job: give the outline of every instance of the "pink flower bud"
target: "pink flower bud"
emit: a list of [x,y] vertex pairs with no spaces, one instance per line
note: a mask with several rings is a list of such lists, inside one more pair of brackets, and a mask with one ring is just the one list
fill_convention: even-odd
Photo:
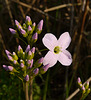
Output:
[[19,29],[23,28],[21,27],[19,22],[16,20],[15,19],[15,24],[18,28]]
[[20,45],[18,47],[18,51],[20,51],[22,49]]
[[13,63],[16,64],[17,62],[18,61],[14,60]]
[[30,48],[30,45],[28,45],[25,51],[26,53],[29,52]]
[[31,31],[32,29],[30,25],[28,27],[28,31]]
[[32,37],[33,40],[37,40],[38,38],[38,36],[37,31]]
[[33,60],[32,58],[30,62],[31,64],[28,68],[28,69],[32,68],[33,64]]
[[82,88],[83,93],[85,93],[85,87],[83,85]]
[[77,82],[80,83],[81,83],[81,81],[80,77],[78,77]]
[[13,61],[13,58],[9,55],[7,55],[8,59],[11,61]]
[[28,60],[27,63],[30,64],[31,62],[31,60]]
[[18,27],[19,23],[16,19],[15,21],[15,25],[17,25]]
[[41,20],[38,25],[39,32],[40,31],[41,31],[43,27],[43,20]]
[[20,67],[23,68],[24,66],[23,62],[22,64],[21,62]]
[[34,21],[33,26],[36,26],[36,23]]
[[24,81],[29,81],[29,75],[26,75],[24,79],[26,80]]
[[8,70],[8,66],[7,65],[3,65],[3,67],[7,72]]
[[11,71],[13,71],[13,67],[12,66],[8,66],[8,70]]
[[46,72],[48,70],[49,66],[49,64],[48,64],[44,66],[43,67],[44,72]]
[[21,34],[25,34],[27,32],[25,30],[21,29],[20,30]]
[[39,59],[38,62],[40,64],[44,63],[43,62],[43,57]]
[[32,53],[35,53],[35,48],[34,46],[31,50]]
[[31,55],[33,53],[30,51],[29,50],[28,55]]
[[31,18],[28,16],[26,16],[26,21],[29,22],[31,21]]
[[36,70],[35,68],[33,72],[36,76],[38,74],[39,70],[37,67]]
[[11,28],[9,28],[9,29],[12,34],[16,34],[16,30],[15,30]]
[[11,54],[8,50],[5,50],[5,51],[7,55],[7,56]]
[[86,82],[89,87],[89,81]]

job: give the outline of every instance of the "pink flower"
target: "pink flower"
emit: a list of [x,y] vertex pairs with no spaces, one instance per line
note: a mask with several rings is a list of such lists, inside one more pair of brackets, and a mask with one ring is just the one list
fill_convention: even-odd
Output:
[[69,45],[71,41],[71,38],[68,32],[63,33],[61,36],[60,36],[58,40],[57,39],[53,34],[49,33],[46,34],[42,40],[44,45],[49,49],[48,53],[46,54],[43,61],[43,65],[45,65],[49,64],[49,68],[50,67],[54,66],[57,62],[58,61],[63,65],[68,66],[72,63],[72,59],[71,54],[65,49],[68,48]]

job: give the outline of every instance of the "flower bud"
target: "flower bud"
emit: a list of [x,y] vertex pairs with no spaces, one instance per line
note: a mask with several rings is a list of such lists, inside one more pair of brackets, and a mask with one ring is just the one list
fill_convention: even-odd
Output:
[[7,56],[11,54],[8,50],[5,50]]
[[38,25],[38,30],[41,31],[43,27],[43,20],[41,20]]
[[20,30],[21,34],[25,34],[26,32],[26,31],[22,29]]
[[49,64],[48,64],[44,66],[43,67],[44,72],[46,72],[48,70],[49,66]]
[[36,76],[38,74],[39,70],[37,67],[36,70],[35,68],[33,72]]
[[8,70],[11,71],[13,71],[14,68],[12,66],[8,66]]
[[18,57],[15,52],[13,52],[13,56],[14,60],[18,60]]
[[34,41],[35,43],[37,41],[38,37],[37,31],[32,37],[32,38]]
[[15,30],[11,28],[9,28],[9,29],[12,34],[16,34],[16,30]]
[[33,57],[32,56],[32,52],[30,50],[28,53],[27,59],[31,60]]
[[77,82],[80,83],[81,83],[81,80],[79,76]]
[[29,80],[29,75],[26,75],[24,79],[27,83]]
[[34,22],[32,26],[32,29],[30,34],[32,34],[35,29],[36,23]]
[[17,20],[15,20],[15,24],[19,30],[22,29],[21,25],[20,24]]
[[26,16],[26,23],[27,25],[31,25],[32,23],[31,18],[28,16]]
[[28,31],[31,31],[32,29],[30,25],[28,27]]
[[91,90],[90,91],[90,87],[89,89],[88,87],[87,94],[89,94]]
[[28,60],[27,63],[30,64],[31,62],[31,60]]
[[34,55],[35,51],[35,47],[34,46],[31,50],[31,51]]
[[39,64],[42,64],[43,62],[43,57],[41,57],[38,61]]
[[32,53],[30,50],[28,53],[29,57]]
[[19,44],[18,48],[18,52],[17,53],[19,57],[22,57],[23,53],[23,50]]
[[3,67],[7,72],[9,70],[7,65],[3,65]]
[[37,67],[37,68],[41,66],[43,62],[43,57],[40,58],[40,59],[35,62],[34,67],[38,66]]
[[22,49],[20,45],[18,47],[18,51],[21,51]]
[[15,64],[17,64],[17,61],[15,60],[12,62]]
[[26,21],[29,22],[31,21],[31,18],[28,16],[26,16]]
[[11,57],[13,56],[8,55],[7,56],[10,61],[14,61],[15,60]]
[[80,77],[78,77],[77,82],[79,86],[79,88],[82,88],[82,83]]
[[32,61],[28,60],[28,63],[32,64],[27,68],[30,69],[31,69],[33,65],[33,59],[30,60]]
[[82,86],[82,91],[83,95],[85,92],[85,88],[86,87]]
[[36,25],[35,21],[33,24],[33,27],[37,26]]
[[48,64],[46,65],[45,65],[40,69],[40,73],[43,74],[47,71],[50,65]]
[[20,29],[21,34],[25,37],[28,35],[26,31],[24,29]]
[[23,63],[24,65],[24,62],[21,58],[20,63]]
[[27,24],[23,23],[23,29],[26,29],[26,25]]
[[85,87],[87,90],[89,87],[89,81],[87,81]]
[[7,50],[5,50],[7,56],[10,61],[13,61],[12,54]]
[[29,52],[30,48],[30,45],[28,45],[25,51],[26,53]]
[[24,64],[22,62],[20,65],[21,68],[24,68]]

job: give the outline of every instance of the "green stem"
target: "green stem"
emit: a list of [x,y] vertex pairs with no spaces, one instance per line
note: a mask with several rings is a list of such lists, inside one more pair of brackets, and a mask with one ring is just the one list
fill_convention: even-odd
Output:
[[28,83],[26,81],[25,86],[25,100],[29,100],[28,93]]
[[43,100],[46,100],[47,91],[48,83],[49,75],[49,71],[48,69],[46,80],[44,90]]
[[65,85],[66,91],[66,99],[68,96],[69,91],[68,86],[68,66],[66,69],[66,75],[65,79],[66,81]]
[[33,80],[31,76],[30,78],[30,87],[29,92],[30,90],[29,100],[33,100]]

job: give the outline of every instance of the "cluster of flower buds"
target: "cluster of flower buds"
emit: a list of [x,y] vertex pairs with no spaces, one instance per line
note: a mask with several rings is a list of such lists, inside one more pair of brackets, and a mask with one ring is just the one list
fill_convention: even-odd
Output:
[[[35,22],[33,24],[30,17],[28,16],[26,16],[25,24],[24,22],[22,26],[17,20],[15,20],[16,30],[11,28],[9,28],[10,32],[18,37],[21,35],[26,38],[28,42],[28,43],[32,43],[30,42],[35,43],[36,42],[38,38],[38,34],[40,34],[42,30],[43,26],[43,20],[41,20],[38,24],[37,26]],[[19,32],[20,34],[20,35],[18,34]]]
[[5,70],[11,72],[9,73],[13,72],[11,73],[15,74],[19,73],[17,74],[21,76],[18,76],[22,78],[23,76],[23,80],[27,81],[25,82],[29,81],[29,76],[32,75],[30,76],[34,77],[40,73],[41,74],[43,74],[48,70],[49,66],[48,64],[44,66],[41,67],[41,66],[43,62],[43,57],[39,59],[36,61],[34,61],[35,48],[34,46],[31,50],[30,47],[30,45],[27,46],[25,51],[24,52],[22,48],[19,44],[18,49],[16,53],[15,52],[11,53],[7,50],[5,50],[7,56],[9,60],[11,65],[10,66],[4,65],[3,66],[3,67]]
[[89,82],[88,80],[85,84],[84,86],[82,83],[80,78],[79,76],[77,82],[80,89],[82,93],[82,97],[83,99],[82,100],[85,98],[86,98],[86,96],[90,93]]

